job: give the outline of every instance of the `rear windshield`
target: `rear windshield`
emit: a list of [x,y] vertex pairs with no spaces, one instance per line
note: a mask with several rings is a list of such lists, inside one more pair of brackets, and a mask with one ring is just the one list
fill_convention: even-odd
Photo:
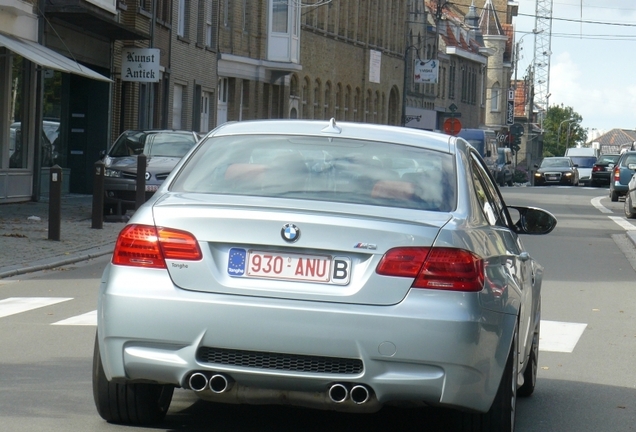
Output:
[[592,168],[597,159],[596,157],[589,157],[574,156],[570,157],[573,163],[573,164],[578,165],[578,168]]
[[614,164],[617,162],[620,155],[601,155],[598,159],[596,163],[601,164]]
[[622,159],[621,166],[626,167],[631,164],[636,164],[636,154],[628,154]]
[[172,191],[290,198],[386,206],[437,211],[452,211],[456,205],[456,193],[455,170],[452,155],[430,150],[386,143],[322,137],[250,136],[213,137],[206,140],[189,159],[171,187]]

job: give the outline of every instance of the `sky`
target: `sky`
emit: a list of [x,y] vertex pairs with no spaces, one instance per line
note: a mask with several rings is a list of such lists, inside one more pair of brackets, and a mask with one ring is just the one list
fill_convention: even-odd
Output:
[[[549,106],[560,105],[571,108],[582,117],[581,126],[588,129],[589,138],[615,128],[636,130],[636,0],[553,0],[549,86]],[[529,35],[520,40],[524,34],[529,33],[535,28],[536,0],[518,0],[520,14],[514,19],[516,38],[522,48],[517,68],[518,79],[522,79],[533,60],[534,48],[534,35]]]

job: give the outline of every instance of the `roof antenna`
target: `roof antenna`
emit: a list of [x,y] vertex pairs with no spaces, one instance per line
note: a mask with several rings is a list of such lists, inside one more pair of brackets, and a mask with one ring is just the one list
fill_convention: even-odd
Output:
[[335,118],[331,118],[329,122],[329,126],[328,126],[320,131],[324,133],[329,133],[340,134],[343,130],[338,126],[336,124]]

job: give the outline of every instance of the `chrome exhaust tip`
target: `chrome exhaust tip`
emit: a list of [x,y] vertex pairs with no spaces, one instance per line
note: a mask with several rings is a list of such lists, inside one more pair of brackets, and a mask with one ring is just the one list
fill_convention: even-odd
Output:
[[208,379],[206,375],[200,372],[195,372],[189,377],[188,384],[191,389],[197,392],[203,391],[208,385]]
[[209,387],[212,392],[217,393],[222,393],[228,391],[231,387],[233,381],[229,378],[224,375],[220,374],[215,374],[210,378],[209,383]]
[[338,384],[334,384],[329,388],[328,393],[330,400],[335,403],[342,403],[346,401],[348,397],[349,392],[346,386],[342,384],[336,383]]
[[370,391],[366,386],[362,385],[356,385],[351,389],[350,396],[351,400],[356,404],[363,404],[370,400]]

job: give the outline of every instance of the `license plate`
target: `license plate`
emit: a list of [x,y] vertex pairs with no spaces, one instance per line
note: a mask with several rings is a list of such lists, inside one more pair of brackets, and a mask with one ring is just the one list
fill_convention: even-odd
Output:
[[548,180],[557,180],[558,178],[558,176],[554,175],[549,175],[547,176],[546,176]]
[[146,185],[145,187],[145,191],[148,192],[155,192],[157,191],[159,186],[157,185]]
[[351,261],[348,257],[336,257],[325,255],[316,255],[281,253],[252,250],[247,250],[239,248],[232,248],[229,253],[227,270],[229,275],[234,277],[263,278],[343,285],[348,284],[350,279]]

